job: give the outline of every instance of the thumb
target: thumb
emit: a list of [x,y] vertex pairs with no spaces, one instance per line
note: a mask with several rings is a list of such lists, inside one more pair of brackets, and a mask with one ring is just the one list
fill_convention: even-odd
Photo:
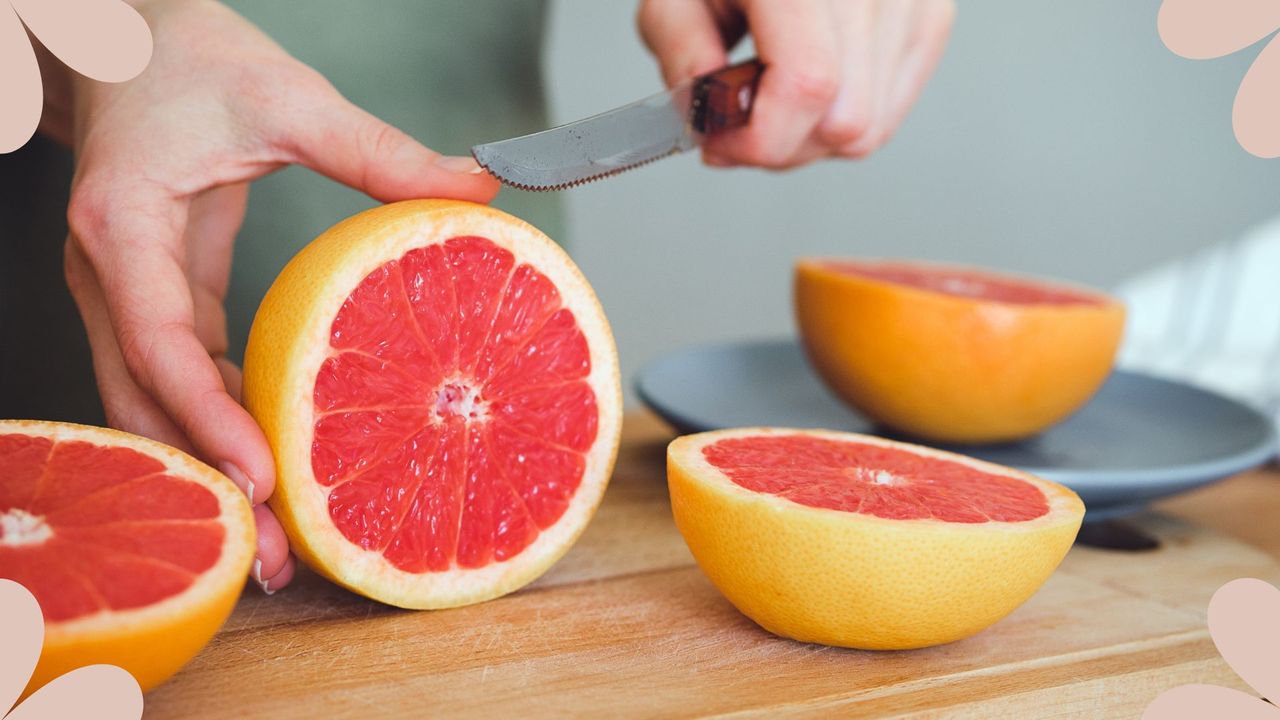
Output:
[[333,89],[295,110],[278,143],[294,161],[383,202],[425,197],[457,199],[485,203],[491,201],[500,189],[500,183],[469,157],[445,156],[424,146],[405,133],[349,102]]

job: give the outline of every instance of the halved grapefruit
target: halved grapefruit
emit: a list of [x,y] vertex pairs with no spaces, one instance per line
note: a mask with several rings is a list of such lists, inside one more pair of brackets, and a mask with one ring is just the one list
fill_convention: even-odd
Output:
[[797,640],[864,649],[907,649],[942,644],[970,636],[1001,619],[1037,592],[1073,544],[1085,507],[1071,490],[1021,472],[954,454],[863,435],[816,430],[745,428],[684,436],[672,442],[668,450],[668,479],[675,522],[702,570],[733,605],[768,631]]
[[1061,420],[1087,402],[1109,374],[1124,326],[1124,308],[1118,300],[1096,291],[965,268],[910,263],[817,259],[798,261],[795,276],[795,308],[805,349],[818,374],[837,395],[875,421],[918,437],[949,442],[971,443],[1008,441],[1030,436]]
[[565,252],[532,226],[487,206],[457,201],[422,200],[392,204],[361,213],[326,231],[291,261],[270,289],[254,320],[245,357],[244,400],[273,445],[279,479],[271,503],[299,556],[321,574],[368,597],[407,608],[441,608],[486,600],[517,589],[540,575],[571,546],[592,516],[606,487],[619,441],[621,402],[617,357],[612,335],[592,290]]
[[27,689],[28,693],[74,668],[101,663],[118,665],[131,673],[145,691],[165,680],[203,648],[229,614],[241,592],[255,549],[254,521],[248,500],[226,477],[177,450],[146,439],[112,430],[60,423],[0,420],[0,576],[23,584],[37,599],[46,621],[43,651]]

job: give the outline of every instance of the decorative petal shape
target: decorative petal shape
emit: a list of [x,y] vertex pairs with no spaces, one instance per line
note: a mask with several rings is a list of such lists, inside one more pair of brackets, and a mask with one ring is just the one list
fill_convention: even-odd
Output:
[[[1260,579],[1242,578],[1227,583],[1218,589],[1210,601],[1208,611],[1208,626],[1214,642],[1223,658],[1245,682],[1264,697],[1280,699],[1280,673],[1276,672],[1275,656],[1280,647],[1280,590]],[[1280,709],[1276,709],[1274,718],[1280,720]]]
[[[1280,41],[1273,39],[1262,51],[1252,65],[1242,81],[1236,96],[1233,108],[1233,127],[1237,139],[1243,148],[1254,155],[1265,158],[1274,158],[1280,156],[1280,95],[1276,91],[1280,86]],[[1280,3],[1259,3],[1271,6],[1280,7]]]
[[137,681],[126,671],[114,665],[91,665],[76,669],[55,679],[34,693],[8,715],[7,720],[59,720],[65,718],[93,718],[101,720],[140,720],[143,712],[143,696]]
[[[0,108],[0,153],[14,152],[30,139],[37,129],[43,106],[43,91],[36,57],[25,30],[17,15],[7,3],[0,2]],[[0,693],[0,704],[4,698]]]
[[1176,54],[1191,59],[1203,59],[1220,57],[1248,47],[1280,28],[1280,3],[1255,0],[1163,0],[1158,13],[1157,26],[1159,35],[1167,48]]
[[30,678],[40,656],[44,632],[43,616],[35,598],[25,587],[11,580],[0,579],[0,635],[4,640],[0,645],[0,718],[4,716],[21,694]]
[[1141,720],[1201,720],[1205,718],[1229,718],[1233,720],[1280,720],[1280,709],[1259,699],[1233,689],[1213,685],[1199,684],[1189,684],[1175,687],[1162,693],[1146,707]]
[[134,78],[146,68],[152,54],[153,39],[145,20],[130,6],[120,0],[9,0],[22,20],[41,43],[63,62],[81,74],[102,82],[121,82]]

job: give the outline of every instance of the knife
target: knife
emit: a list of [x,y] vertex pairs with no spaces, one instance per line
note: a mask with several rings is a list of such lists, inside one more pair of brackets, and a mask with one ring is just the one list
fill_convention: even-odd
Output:
[[526,190],[560,190],[614,174],[699,146],[707,135],[746,125],[749,119],[757,87],[764,65],[756,58],[691,79],[667,91],[585,119],[521,137],[474,146],[471,153],[480,165],[506,184]]

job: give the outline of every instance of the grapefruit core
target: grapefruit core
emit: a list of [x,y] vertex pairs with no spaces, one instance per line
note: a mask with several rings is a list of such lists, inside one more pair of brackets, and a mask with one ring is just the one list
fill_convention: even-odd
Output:
[[936,450],[864,435],[816,430],[745,428],[685,436],[672,442],[668,450],[668,479],[675,521],[700,567],[733,605],[768,631],[797,640],[864,649],[909,649],[941,644],[970,636],[1003,618],[1035,593],[1065,556],[1083,519],[1084,506],[1071,490],[1019,471]]
[[175,449],[142,438],[107,429],[39,421],[0,421],[0,577],[22,583],[38,601],[46,622],[43,652],[26,692],[78,667],[102,662],[129,670],[145,691],[168,678],[205,645],[228,616],[243,587],[255,549],[254,523],[248,500],[227,478]]
[[797,262],[795,277],[795,307],[802,340],[812,365],[831,390],[854,408],[883,425],[921,438],[956,443],[1004,442],[1028,437],[1067,417],[1089,400],[1108,376],[1123,332],[1124,310],[1119,301],[1095,291],[964,268],[908,263],[816,259]]
[[297,553],[316,570],[349,589],[381,601],[409,608],[450,607],[500,596],[535,579],[569,548],[595,512],[610,474],[619,439],[621,400],[616,350],[604,314],[585,279],[561,249],[533,227],[500,211],[470,202],[426,200],[392,204],[355,215],[320,236],[291,261],[266,295],[252,327],[245,359],[244,402],[267,434],[276,458],[279,483],[271,501]]

